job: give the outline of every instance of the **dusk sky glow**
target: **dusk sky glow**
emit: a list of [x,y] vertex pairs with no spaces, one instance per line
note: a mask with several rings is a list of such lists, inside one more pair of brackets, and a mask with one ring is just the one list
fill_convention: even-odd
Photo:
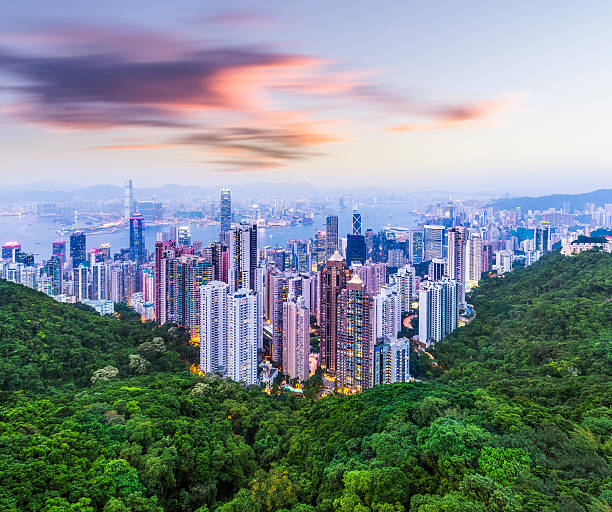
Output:
[[307,181],[349,186],[375,185],[409,190],[509,191],[518,193],[575,192],[610,186],[612,154],[607,125],[611,110],[612,71],[608,63],[612,40],[612,6],[607,2],[520,2],[515,4],[478,2],[304,2],[125,2],[114,0],[98,4],[69,0],[51,4],[45,1],[5,2],[0,7],[0,137],[3,142],[1,183],[14,184],[40,180],[83,184],[120,183],[127,177],[149,185],[176,183],[211,185],[249,181]]

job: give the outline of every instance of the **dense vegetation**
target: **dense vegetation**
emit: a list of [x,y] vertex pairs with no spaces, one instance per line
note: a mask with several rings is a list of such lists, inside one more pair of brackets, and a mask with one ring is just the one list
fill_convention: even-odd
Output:
[[[435,350],[439,366],[429,366],[429,382],[382,386],[357,396],[334,396],[316,401],[285,394],[270,397],[257,388],[209,377],[190,376],[182,359],[190,359],[184,335],[175,328],[157,328],[127,319],[103,318],[64,305],[53,313],[53,302],[28,289],[1,284],[3,390],[0,409],[0,511],[209,511],[376,512],[609,511],[612,505],[612,415],[610,411],[610,298],[612,294],[612,255],[586,253],[569,259],[552,254],[537,264],[483,284],[470,298],[476,307],[476,319]],[[34,312],[58,367],[72,366],[56,378],[31,370],[31,386],[10,346],[13,338],[15,352],[40,345],[35,329],[20,329],[20,323],[34,316]],[[112,364],[119,373],[105,373],[90,383],[93,371]],[[80,336],[86,365],[74,363]],[[134,354],[148,362],[144,366],[132,364]],[[29,365],[36,362],[36,353],[23,360]],[[62,342],[52,336],[55,329],[63,333]],[[63,342],[70,348],[58,352]]]

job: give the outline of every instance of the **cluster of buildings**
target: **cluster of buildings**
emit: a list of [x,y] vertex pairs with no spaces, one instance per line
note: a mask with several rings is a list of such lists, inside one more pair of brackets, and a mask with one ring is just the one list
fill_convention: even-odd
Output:
[[[86,232],[74,231],[68,241],[53,242],[51,257],[39,263],[16,242],[3,244],[0,277],[37,289],[59,301],[87,303],[101,314],[113,314],[115,302],[127,302],[146,320],[175,323],[189,329],[192,343],[200,348],[199,370],[252,384],[260,383],[262,360],[296,383],[306,381],[317,366],[322,368],[329,383],[345,392],[358,392],[376,385],[410,380],[410,347],[425,350],[455,330],[461,323],[462,316],[472,314],[465,295],[483,276],[507,273],[518,266],[531,265],[558,244],[570,255],[597,246],[609,251],[610,241],[584,239],[600,225],[575,226],[579,214],[560,211],[497,210],[475,201],[434,204],[421,214],[418,228],[365,229],[361,212],[353,210],[350,233],[341,237],[337,215],[327,215],[324,230],[315,231],[311,239],[289,240],[284,247],[259,247],[257,220],[236,218],[229,188],[222,188],[218,211],[219,239],[207,245],[192,240],[189,226],[178,226],[170,233],[158,232],[153,254],[146,251],[144,223],[157,215],[156,203],[134,202],[131,184],[126,187],[123,215],[129,225],[130,245],[112,255],[109,243],[88,249]],[[612,205],[607,205],[602,214],[597,208],[591,213],[609,222]],[[311,353],[311,340],[320,345],[319,353]]]

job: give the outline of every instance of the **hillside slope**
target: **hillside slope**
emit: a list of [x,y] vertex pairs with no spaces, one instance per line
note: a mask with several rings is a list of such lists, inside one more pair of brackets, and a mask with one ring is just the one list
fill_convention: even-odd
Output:
[[[610,258],[590,253],[575,258],[547,257],[536,265],[484,284],[473,296],[478,318],[436,349],[439,377],[428,382],[382,386],[355,396],[331,396],[317,402],[287,394],[268,396],[259,389],[209,376],[195,377],[184,370],[185,347],[175,331],[107,318],[54,303],[39,294],[4,283],[0,313],[9,326],[0,353],[5,390],[0,396],[0,511],[158,512],[209,511],[232,512],[456,512],[517,511],[606,512],[612,507],[612,415],[610,408],[608,351]],[[167,353],[150,357],[151,365],[139,377],[126,361],[150,335],[161,336]],[[50,363],[69,375],[54,381],[31,367],[37,359],[25,349],[47,343]],[[109,362],[122,366],[117,378],[90,383],[91,371]],[[88,364],[69,370],[82,354]],[[18,367],[23,358],[29,374]]]

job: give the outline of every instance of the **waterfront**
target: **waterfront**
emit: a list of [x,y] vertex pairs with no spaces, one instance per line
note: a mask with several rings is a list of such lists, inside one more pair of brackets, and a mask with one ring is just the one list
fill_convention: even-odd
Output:
[[[39,218],[33,215],[0,217],[0,243],[15,239],[21,243],[23,251],[38,254],[43,260],[50,256],[52,242],[61,239],[68,240],[69,236],[62,237],[56,232],[64,226],[48,218]],[[381,204],[361,207],[364,231],[368,228],[377,231],[385,227],[415,227],[418,218],[412,212],[412,205],[407,203],[403,204]],[[316,230],[325,230],[325,215],[315,215],[312,224],[281,227],[259,228],[259,246],[273,246],[284,247],[287,240],[312,238]],[[87,234],[87,247],[92,248],[106,242],[110,243],[113,252],[129,247],[129,232],[126,228],[112,233]],[[199,227],[190,223],[192,240],[200,240],[205,244],[218,239],[219,226],[217,224]],[[344,236],[351,231],[351,208],[346,210],[329,212],[339,216],[339,235]],[[168,226],[153,226],[145,230],[146,247],[151,252],[154,248],[157,232],[168,230]]]

